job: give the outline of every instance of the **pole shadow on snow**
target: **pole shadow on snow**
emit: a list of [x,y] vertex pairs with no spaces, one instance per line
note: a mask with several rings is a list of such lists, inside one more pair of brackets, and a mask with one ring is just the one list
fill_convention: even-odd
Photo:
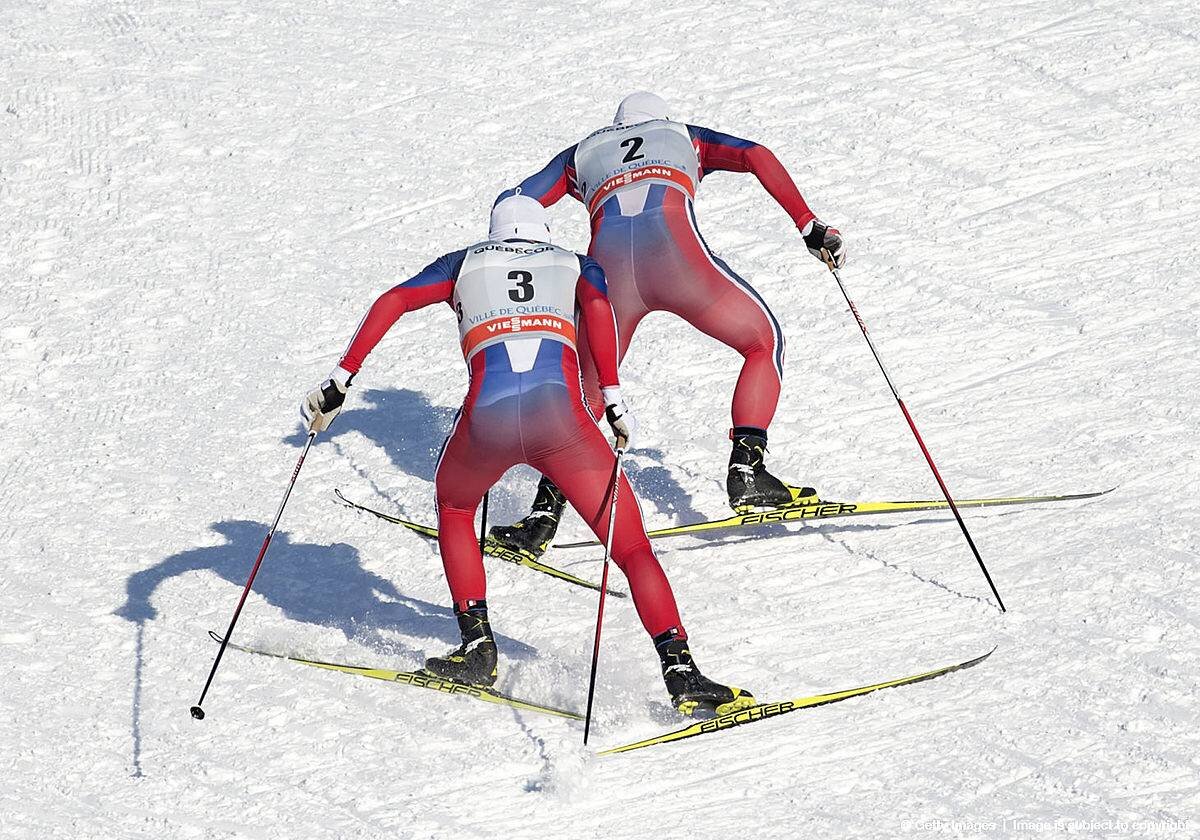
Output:
[[132,745],[132,771],[131,776],[135,778],[142,778],[144,774],[141,765],[141,735],[140,720],[143,668],[142,670],[145,621],[138,621],[136,625],[135,648],[135,669],[132,700],[131,725]]
[[[867,533],[917,525],[943,525],[954,522],[947,515],[946,519],[926,517],[908,521],[879,524],[840,524],[811,522],[799,527],[789,527],[782,524],[758,527],[752,534],[744,533],[713,537],[723,546],[734,546],[749,543],[757,543],[764,539],[811,534],[820,536],[827,542],[841,546],[857,557],[855,552],[835,538],[840,534]],[[921,582],[937,587],[959,598],[985,604],[990,604],[987,598],[962,592],[933,577],[927,577],[910,568],[906,568],[893,561],[871,554],[871,558],[890,570],[905,574]],[[674,549],[682,553],[711,548],[711,545],[685,545]],[[1017,510],[993,514],[998,517],[1016,515]],[[803,562],[804,556],[798,553],[796,560]]]
[[[340,630],[349,641],[417,661],[461,641],[451,609],[404,595],[393,582],[362,567],[358,550],[346,544],[322,545],[292,542],[286,532],[276,531],[270,551],[255,580],[254,591],[294,621]],[[144,664],[144,635],[147,624],[160,618],[152,599],[163,583],[189,572],[212,571],[230,585],[213,592],[212,604],[228,604],[228,613],[221,612],[215,631],[223,632],[268,528],[266,523],[246,520],[216,522],[210,527],[226,540],[222,545],[186,550],[131,575],[126,581],[127,600],[114,614],[135,624],[135,666],[132,708],[133,776],[142,777],[141,757],[142,739],[140,723]],[[519,660],[535,657],[536,649],[519,641],[498,635],[506,657]],[[437,650],[426,650],[405,641],[404,637],[435,638]]]

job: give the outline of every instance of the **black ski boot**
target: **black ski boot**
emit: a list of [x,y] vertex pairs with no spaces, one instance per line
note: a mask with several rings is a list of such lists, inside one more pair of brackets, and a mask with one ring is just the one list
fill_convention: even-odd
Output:
[[535,559],[544,554],[557,529],[566,500],[560,490],[548,479],[544,477],[540,480],[530,515],[518,522],[507,526],[493,526],[489,532],[489,541],[507,550],[525,554]]
[[462,683],[492,687],[497,678],[497,650],[488,619],[486,600],[467,601],[468,606],[465,611],[459,611],[456,605],[455,611],[463,643],[457,648],[442,656],[427,658],[424,670],[429,674]]
[[743,689],[721,685],[707,678],[700,672],[693,659],[688,648],[686,637],[680,637],[677,630],[671,629],[654,638],[655,645],[660,657],[664,681],[674,706],[681,714],[702,719],[706,719],[753,706],[757,702],[751,693]]
[[766,470],[764,464],[764,457],[767,450],[766,430],[752,427],[735,427],[730,434],[733,442],[727,477],[727,490],[731,508],[738,513],[746,513],[756,509],[776,508],[811,500],[816,502],[816,491],[811,488],[790,488]]

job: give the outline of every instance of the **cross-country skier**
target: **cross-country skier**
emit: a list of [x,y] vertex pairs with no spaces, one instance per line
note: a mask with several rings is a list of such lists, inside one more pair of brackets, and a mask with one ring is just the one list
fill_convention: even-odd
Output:
[[[617,321],[620,362],[641,319],[652,311],[670,311],[745,357],[732,400],[732,449],[726,478],[730,505],[736,512],[775,507],[816,497],[811,487],[795,493],[764,468],[767,431],[779,401],[785,341],[779,324],[760,295],[707,247],[697,227],[692,200],[701,178],[716,170],[753,173],[796,224],[809,251],[819,258],[824,248],[840,267],[846,253],[839,232],[818,220],[775,155],[762,145],[716,131],[669,120],[667,104],[657,95],[638,91],[621,101],[612,126],[602,128],[555,156],[543,169],[499,196],[498,201],[519,193],[549,206],[568,194],[585,204],[592,220],[589,254],[605,268]],[[540,556],[555,533],[565,500],[551,480],[542,478],[530,515],[514,525],[492,528],[491,538],[506,548]],[[581,340],[581,361],[587,398],[595,412],[603,408],[597,366]]]
[[[528,463],[550,478],[602,541],[606,538],[615,453],[585,406],[580,389],[577,335],[587,335],[589,357],[596,366],[605,414],[620,447],[628,445],[632,421],[621,395],[617,372],[617,336],[604,273],[596,261],[550,244],[546,210],[533,198],[518,196],[499,202],[492,211],[489,240],[440,257],[415,276],[377,298],[329,378],[307,396],[301,409],[311,428],[323,431],[340,411],[349,386],[365,358],[403,313],[438,303],[448,303],[457,315],[462,350],[470,373],[469,390],[439,457],[435,478],[440,550],[463,643],[446,655],[427,659],[425,668],[438,677],[491,686],[497,678],[497,650],[487,614],[484,567],[474,528],[474,513],[485,492],[515,463]],[[613,559],[627,577],[635,607],[660,656],[665,683],[676,707],[685,714],[731,712],[755,703],[749,692],[715,683],[701,674],[690,653],[671,587],[650,546],[632,489],[622,476],[611,550]]]

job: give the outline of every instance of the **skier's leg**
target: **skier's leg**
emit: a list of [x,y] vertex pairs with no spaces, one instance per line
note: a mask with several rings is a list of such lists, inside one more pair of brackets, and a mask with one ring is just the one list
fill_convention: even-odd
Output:
[[[653,637],[674,630],[684,638],[676,602],[669,583],[649,543],[637,500],[627,479],[622,475],[617,494],[617,514],[613,529],[612,559],[627,577],[635,607],[646,631]],[[568,447],[538,460],[534,466],[557,484],[563,494],[601,541],[606,540],[611,507],[612,489],[611,481],[615,463],[615,455],[599,428],[589,421],[590,429],[582,429]]]
[[738,351],[744,359],[732,400],[733,442],[726,487],[731,505],[737,511],[783,506],[803,498],[815,498],[815,491],[804,487],[798,497],[766,469],[767,429],[775,413],[780,394],[785,346],[781,327],[766,303],[750,285],[710,251],[701,238],[689,205],[684,204],[665,213],[667,224],[678,251],[678,273],[687,275],[663,292],[670,295],[662,306],[683,318],[699,330]]
[[[673,703],[684,714],[706,716],[725,713],[754,705],[756,701],[750,692],[715,682],[703,675],[692,657],[671,587],[649,544],[637,499],[623,474],[618,488],[611,556],[627,578],[635,608],[659,655],[664,681]],[[616,458],[598,427],[591,425],[579,433],[568,445],[538,460],[536,466],[558,482],[564,494],[602,542],[606,540],[612,499],[611,481]]]
[[447,580],[456,609],[467,602],[486,598],[486,580],[473,518],[484,494],[517,459],[498,457],[500,453],[482,451],[471,443],[469,430],[471,421],[469,417],[460,414],[439,458],[435,474],[435,490],[438,515],[438,541]]
[[438,537],[440,551],[463,644],[444,655],[427,659],[425,669],[438,676],[468,683],[490,685],[496,680],[498,654],[488,618],[486,599],[486,579],[474,525],[475,512],[484,494],[515,460],[501,441],[473,441],[470,414],[460,413],[442,451],[435,473],[435,488],[439,530]]
[[737,351],[744,359],[734,392],[731,415],[734,426],[767,430],[776,411],[782,382],[785,342],[781,326],[762,297],[724,262],[709,251],[695,226],[690,206],[668,208],[667,222],[680,259],[678,271],[687,275],[676,279],[665,292],[663,307],[685,319],[699,330]]

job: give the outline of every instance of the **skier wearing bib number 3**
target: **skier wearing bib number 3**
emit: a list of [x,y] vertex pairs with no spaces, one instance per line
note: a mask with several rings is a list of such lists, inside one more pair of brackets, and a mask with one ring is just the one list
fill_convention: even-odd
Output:
[[[425,669],[438,677],[491,686],[497,678],[497,651],[487,612],[485,575],[473,515],[487,490],[513,465],[526,462],[550,478],[602,541],[606,539],[616,455],[585,406],[581,393],[577,343],[587,342],[588,355],[596,366],[606,417],[621,447],[627,446],[633,424],[621,396],[617,372],[617,336],[604,273],[596,261],[550,244],[546,210],[532,198],[517,196],[498,203],[492,213],[489,240],[439,258],[414,277],[383,294],[370,309],[330,377],[308,395],[301,408],[312,429],[323,431],[340,411],[349,385],[365,358],[403,313],[437,303],[450,303],[458,317],[461,346],[470,374],[469,390],[439,457],[435,477],[440,550],[463,644],[446,655],[427,659]],[[754,705],[751,693],[707,680],[692,660],[671,587],[649,543],[634,493],[622,474],[611,546],[612,558],[627,577],[635,607],[660,656],[664,680],[675,706],[684,714],[720,714]]]
[[[613,123],[557,155],[544,169],[499,196],[526,195],[548,206],[568,194],[585,204],[592,220],[590,253],[606,270],[619,339],[618,361],[625,355],[640,320],[651,311],[670,311],[738,352],[745,357],[732,399],[732,449],[726,482],[730,505],[738,513],[816,499],[814,489],[788,487],[764,468],[768,429],[779,401],[785,344],[780,325],[760,295],[707,247],[697,227],[691,199],[702,177],[716,170],[753,173],[798,226],[808,250],[820,259],[824,248],[840,267],[845,258],[840,232],[818,221],[783,167],[767,148],[746,140],[668,119],[666,102],[654,94],[638,92],[623,99]],[[493,527],[490,537],[502,546],[540,556],[555,533],[565,500],[550,478],[542,478],[530,515],[514,525]],[[603,407],[597,363],[583,348],[581,361],[587,398],[595,411]]]

